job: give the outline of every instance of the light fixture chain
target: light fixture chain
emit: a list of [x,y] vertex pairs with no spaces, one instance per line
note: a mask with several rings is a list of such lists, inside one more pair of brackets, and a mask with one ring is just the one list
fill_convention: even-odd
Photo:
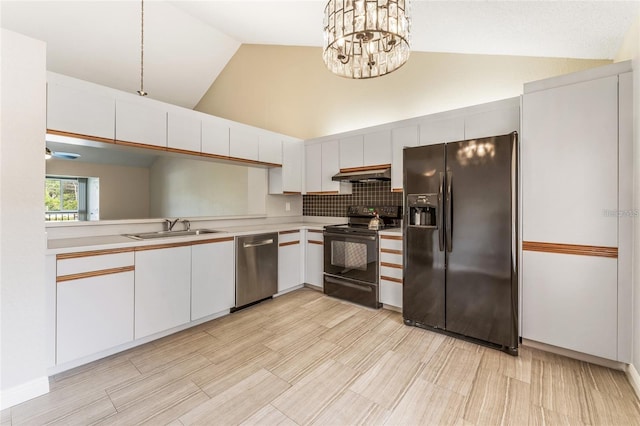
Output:
[[145,96],[148,94],[144,90],[144,0],[141,0],[141,43],[140,66],[140,89],[137,93],[141,96]]

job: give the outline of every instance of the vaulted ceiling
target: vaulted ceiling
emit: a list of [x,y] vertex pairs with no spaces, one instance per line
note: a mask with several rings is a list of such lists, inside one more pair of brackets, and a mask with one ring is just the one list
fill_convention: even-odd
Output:
[[[326,1],[305,0],[171,1],[147,0],[145,4],[144,85],[152,98],[191,108],[198,102],[242,43],[300,46],[321,46],[323,12]],[[412,0],[412,51],[601,59],[613,59],[629,28],[640,12],[640,1],[422,1]],[[47,42],[48,70],[130,92],[138,90],[140,83],[140,1],[4,1],[0,3],[1,26]]]

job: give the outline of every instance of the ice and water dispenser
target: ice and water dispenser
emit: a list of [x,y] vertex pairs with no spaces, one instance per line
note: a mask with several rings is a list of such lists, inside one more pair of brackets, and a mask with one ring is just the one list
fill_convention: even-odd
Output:
[[438,193],[429,193],[427,194],[411,194],[407,195],[407,203],[409,226],[438,227],[437,217],[438,217]]

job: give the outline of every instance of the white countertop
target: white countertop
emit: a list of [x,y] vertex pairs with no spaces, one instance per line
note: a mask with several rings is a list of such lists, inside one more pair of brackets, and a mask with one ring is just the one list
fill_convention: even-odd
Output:
[[73,238],[53,239],[48,240],[46,255],[75,252],[147,246],[153,245],[213,239],[271,232],[277,232],[300,229],[311,229],[322,230],[324,226],[333,223],[309,222],[293,222],[289,223],[238,226],[228,227],[212,227],[211,229],[223,231],[219,233],[177,237],[155,238],[151,240],[137,240],[121,235],[112,235]]

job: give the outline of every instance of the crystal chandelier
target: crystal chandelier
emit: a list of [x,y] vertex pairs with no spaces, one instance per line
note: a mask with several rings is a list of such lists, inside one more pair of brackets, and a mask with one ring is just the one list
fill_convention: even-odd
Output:
[[340,76],[357,79],[363,79],[377,77],[387,74],[401,67],[408,59],[410,52],[410,21],[409,0],[330,0],[325,8],[324,27],[323,59],[329,70]]

